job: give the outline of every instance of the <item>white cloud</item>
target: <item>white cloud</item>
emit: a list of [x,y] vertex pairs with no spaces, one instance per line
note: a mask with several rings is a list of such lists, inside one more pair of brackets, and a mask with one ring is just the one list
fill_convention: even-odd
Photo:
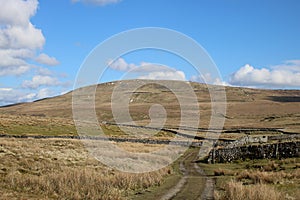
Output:
[[0,68],[0,76],[13,75],[18,76],[23,74],[29,71],[32,68],[28,65],[18,65],[20,66],[16,66],[6,67]]
[[[15,87],[0,88],[0,104],[2,105],[10,103],[15,103],[25,101],[30,101],[37,98],[41,98],[51,94],[50,89],[41,89],[40,91],[32,92],[33,91],[28,92],[25,88],[36,89],[42,86],[59,86],[64,85],[56,78],[51,76],[54,74],[46,68],[32,65],[33,61],[46,65],[56,65],[60,63],[54,58],[40,52],[45,44],[45,38],[42,32],[43,31],[32,24],[31,19],[36,13],[38,8],[38,0],[0,0],[0,76],[18,76],[18,80],[22,78],[20,76],[31,71],[35,73],[33,76],[32,80],[27,80],[22,83],[23,89],[12,89]],[[37,57],[36,54],[40,54]],[[34,71],[31,69],[37,69]]]
[[27,94],[20,96],[18,101],[21,102],[26,102],[31,101],[35,99],[37,95],[34,93],[27,93]]
[[0,105],[10,104],[14,102],[16,101],[14,100],[18,99],[15,97],[19,96],[14,93],[12,88],[0,88]]
[[[35,66],[28,64],[34,59],[36,52],[41,50],[45,43],[45,39],[43,34],[41,30],[37,28],[31,23],[30,18],[34,16],[38,8],[38,0],[0,0],[0,70],[0,76],[13,75],[20,75],[27,72]],[[48,64],[52,65],[58,62],[55,58],[47,57],[43,54],[41,54],[41,57],[38,57],[42,64]]]
[[127,78],[147,79],[156,80],[178,80],[185,81],[186,79],[185,73],[182,71],[177,70],[169,67],[158,64],[145,62],[141,62],[140,65],[137,65],[132,63],[128,63],[122,58],[118,58],[116,61],[110,60],[107,63],[110,68],[118,71],[122,71],[127,72],[126,77]]
[[120,0],[70,0],[74,3],[81,2],[85,3],[90,4],[101,6],[105,6],[105,5],[117,3],[122,1]]
[[41,54],[35,59],[38,63],[47,65],[52,66],[58,65],[59,63],[56,58],[48,56],[48,55],[43,53]]
[[36,0],[29,0],[25,1],[21,0],[0,0],[1,9],[0,16],[0,24],[3,25],[9,24],[13,25],[26,26],[29,22],[30,17],[34,16],[36,12],[36,9],[38,5],[38,1]]
[[4,105],[26,101],[30,98],[30,94],[27,94],[19,90],[18,90],[11,88],[0,88],[0,105]]
[[160,80],[173,80],[186,81],[186,77],[184,72],[170,67],[158,64],[152,63],[142,62],[140,65],[132,70],[132,73],[137,73],[138,75],[137,79],[141,79]]
[[139,78],[137,79],[142,79],[159,80],[177,80],[184,81],[186,80],[184,72],[174,70],[176,71],[164,71],[150,72],[149,74],[137,77]]
[[37,93],[31,92],[25,92],[22,90],[11,88],[0,88],[0,106],[2,105],[6,105],[15,103],[32,101],[38,99],[40,99],[52,96],[55,94],[53,91],[48,88],[43,88],[36,92]]
[[46,68],[41,67],[37,67],[36,73],[38,74],[36,75],[47,76],[53,75],[53,72]]
[[36,98],[41,99],[49,97],[54,95],[53,91],[51,89],[47,88],[44,88],[40,89],[36,95]]
[[117,60],[113,61],[112,59],[108,60],[107,65],[112,69],[119,71],[129,71],[137,67],[137,66],[133,64],[129,64],[122,58],[118,58]]
[[30,58],[33,54],[31,50],[23,49],[0,49],[0,76],[11,75],[19,75],[23,74],[27,72],[31,69],[31,65],[30,65],[26,63],[26,59]]
[[25,60],[33,56],[33,52],[31,50],[25,49],[0,49],[0,67],[17,66],[26,64]]
[[205,73],[207,74],[201,75],[195,76],[197,75],[191,76],[190,80],[194,82],[198,82],[203,83],[215,85],[227,86],[231,85],[230,84],[224,81],[219,78],[213,78],[210,73]]
[[43,35],[41,30],[36,28],[30,23],[28,23],[27,26],[16,26],[18,25],[13,26],[9,25],[4,28],[0,28],[0,47],[3,48],[22,49],[22,48],[35,50],[33,49],[41,49],[45,43],[45,39]]
[[272,66],[272,69],[279,69],[279,70],[284,68],[286,70],[296,71],[300,71],[300,60],[288,60],[284,62],[283,63],[283,64],[276,65]]
[[270,69],[266,68],[256,68],[248,64],[247,64],[231,75],[230,79],[230,83],[234,85],[244,86],[265,87],[275,88],[288,87],[300,87],[300,60],[290,60],[292,61],[287,61],[282,64],[271,67]]
[[226,86],[232,86],[230,84],[225,81],[222,80],[218,78],[217,77],[213,83],[213,85]]
[[0,92],[9,92],[13,90],[12,88],[0,88]]
[[36,89],[41,86],[58,86],[63,84],[57,79],[57,78],[49,76],[47,76],[37,75],[33,77],[32,80],[25,80],[22,84],[22,86],[23,88]]

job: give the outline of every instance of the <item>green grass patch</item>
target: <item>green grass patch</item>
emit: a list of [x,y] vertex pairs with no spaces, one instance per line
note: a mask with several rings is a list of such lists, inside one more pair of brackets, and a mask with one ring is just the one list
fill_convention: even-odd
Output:
[[272,159],[249,160],[243,161],[237,161],[230,163],[223,163],[213,164],[199,163],[198,165],[204,170],[207,175],[211,176],[215,176],[216,180],[216,190],[220,193],[224,192],[224,188],[226,184],[233,180],[242,182],[245,185],[253,185],[258,184],[257,181],[271,186],[277,190],[285,195],[293,198],[297,198],[298,191],[300,187],[300,170],[299,168],[300,158],[288,158],[280,160]]
[[51,136],[68,135],[77,135],[77,132],[75,127],[74,126],[62,125],[50,125],[52,124],[44,125],[33,125],[35,126],[27,125],[12,124],[7,127],[0,126],[0,133],[6,134],[19,135],[47,135]]

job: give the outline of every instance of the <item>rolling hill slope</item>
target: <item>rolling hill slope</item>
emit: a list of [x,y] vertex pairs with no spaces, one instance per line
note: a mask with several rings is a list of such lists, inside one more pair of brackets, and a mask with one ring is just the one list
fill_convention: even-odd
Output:
[[[282,128],[294,132],[300,132],[300,90],[268,90],[232,87],[225,87],[227,100],[226,102],[227,110],[226,115],[220,115],[220,117],[225,117],[225,129],[236,128],[257,128],[261,127],[266,128]],[[106,83],[98,85],[95,97],[95,102],[96,110],[99,122],[114,122],[111,107],[111,99],[112,93],[115,87],[121,84],[128,84],[134,82],[142,82],[143,86],[139,88],[132,93],[130,98],[129,109],[131,116],[136,123],[140,125],[146,125],[151,121],[149,117],[149,110],[153,104],[160,104],[165,108],[167,116],[166,126],[171,127],[175,127],[179,126],[181,112],[179,103],[176,95],[188,98],[184,91],[180,86],[183,82],[175,81],[158,81],[156,82],[144,80],[129,80],[127,81]],[[75,130],[72,124],[72,92],[56,97],[44,99],[29,103],[23,103],[14,105],[6,106],[0,108],[0,132],[7,132],[9,126],[13,126],[19,123],[18,127],[25,127],[30,125],[30,123],[43,127],[48,127],[52,123],[52,127],[57,126],[61,126],[60,131],[68,130],[71,134]],[[190,83],[193,90],[196,95],[200,110],[200,123],[198,127],[207,128],[211,115],[211,99],[206,84]],[[174,92],[163,86],[161,86],[166,83],[174,85],[178,90]],[[122,92],[125,94],[132,91],[126,91],[126,87]]]

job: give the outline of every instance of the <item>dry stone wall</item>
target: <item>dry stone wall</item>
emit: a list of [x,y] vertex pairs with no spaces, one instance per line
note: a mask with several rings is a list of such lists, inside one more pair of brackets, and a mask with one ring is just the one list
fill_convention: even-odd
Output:
[[299,149],[300,145],[300,141],[293,141],[289,142],[286,142],[270,144],[252,145],[240,146],[229,148],[215,148],[210,151],[208,158],[208,163],[219,163],[230,162],[236,160],[257,159],[272,158],[276,158],[280,159],[283,158],[296,157],[300,157],[300,153]]

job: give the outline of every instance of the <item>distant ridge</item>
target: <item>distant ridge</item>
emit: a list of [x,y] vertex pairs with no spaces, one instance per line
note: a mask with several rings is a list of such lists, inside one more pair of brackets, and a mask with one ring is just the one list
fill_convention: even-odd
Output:
[[[300,123],[295,123],[300,121],[300,90],[275,90],[257,89],[237,87],[231,87],[225,86],[227,101],[227,112],[225,116],[220,115],[219,117],[225,117],[225,128],[236,128],[240,127],[259,128],[286,128],[300,131]],[[97,89],[95,101],[97,115],[100,123],[102,121],[115,122],[111,110],[111,96],[115,86],[134,81],[138,81],[143,82],[143,86],[136,90],[132,95],[132,100],[129,106],[130,113],[134,121],[140,125],[149,123],[149,108],[154,104],[162,104],[166,110],[168,115],[167,125],[177,127],[180,121],[180,106],[176,97],[171,91],[166,88],[161,86],[160,83],[169,81],[156,81],[156,82],[145,80],[123,80],[96,85]],[[28,103],[20,103],[8,105],[0,107],[0,114],[38,116],[65,118],[72,119],[72,91],[63,95],[41,99]],[[208,126],[211,115],[211,102],[208,86],[200,83],[190,82],[190,84],[197,96],[200,109],[200,122],[199,127],[204,128]],[[178,92],[184,96],[185,92],[179,88]],[[180,81],[172,81],[173,86],[180,83]],[[132,91],[123,91],[127,93]]]

